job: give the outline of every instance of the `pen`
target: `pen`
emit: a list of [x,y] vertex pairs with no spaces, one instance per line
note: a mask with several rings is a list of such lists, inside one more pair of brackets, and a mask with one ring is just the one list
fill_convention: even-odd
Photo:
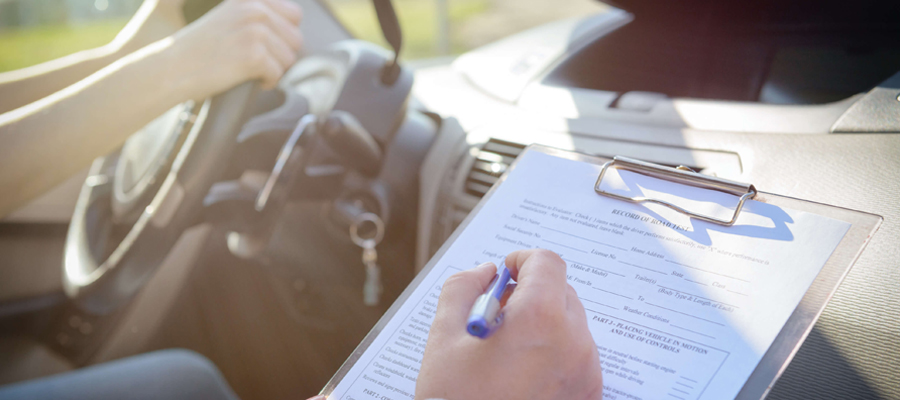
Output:
[[483,339],[488,337],[499,326],[502,321],[500,313],[500,301],[504,294],[510,279],[510,272],[502,262],[497,273],[491,282],[486,292],[478,297],[470,312],[467,325],[467,332],[473,336]]

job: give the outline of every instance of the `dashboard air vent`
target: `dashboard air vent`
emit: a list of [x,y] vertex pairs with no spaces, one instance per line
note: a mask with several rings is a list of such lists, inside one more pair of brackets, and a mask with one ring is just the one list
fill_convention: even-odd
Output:
[[506,170],[523,150],[526,146],[522,144],[495,139],[492,138],[483,146],[477,154],[465,182],[465,192],[470,195],[480,198],[484,196],[492,186]]

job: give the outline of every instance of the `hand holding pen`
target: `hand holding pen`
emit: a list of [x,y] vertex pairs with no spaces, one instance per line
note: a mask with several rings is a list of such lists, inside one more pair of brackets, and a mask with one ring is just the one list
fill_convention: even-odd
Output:
[[476,300],[486,294],[499,298],[491,290],[498,269],[491,263],[453,275],[444,284],[428,340],[416,388],[416,398],[475,399],[600,399],[602,394],[602,380],[598,353],[587,326],[585,311],[573,288],[566,282],[566,264],[554,253],[543,249],[512,252],[504,263],[517,286],[502,309],[502,326],[490,326],[492,333],[485,339],[471,335],[467,330]]

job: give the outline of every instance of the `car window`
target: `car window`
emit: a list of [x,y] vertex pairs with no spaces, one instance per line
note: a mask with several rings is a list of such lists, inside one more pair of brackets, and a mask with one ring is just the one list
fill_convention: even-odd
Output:
[[104,45],[110,42],[140,6],[142,0],[0,0],[0,72],[31,66],[79,51]]
[[[593,0],[393,0],[404,35],[404,46],[401,57],[408,60],[460,54],[517,32],[555,20],[598,13],[606,10],[608,6]],[[337,17],[355,37],[385,45],[371,0],[325,0],[326,3]]]

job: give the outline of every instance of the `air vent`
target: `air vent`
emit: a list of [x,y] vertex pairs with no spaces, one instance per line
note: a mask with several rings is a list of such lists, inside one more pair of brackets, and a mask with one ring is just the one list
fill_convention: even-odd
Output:
[[465,192],[470,195],[480,198],[484,196],[492,186],[507,169],[521,152],[525,149],[525,145],[492,138],[482,147],[475,159],[467,177],[465,183]]

